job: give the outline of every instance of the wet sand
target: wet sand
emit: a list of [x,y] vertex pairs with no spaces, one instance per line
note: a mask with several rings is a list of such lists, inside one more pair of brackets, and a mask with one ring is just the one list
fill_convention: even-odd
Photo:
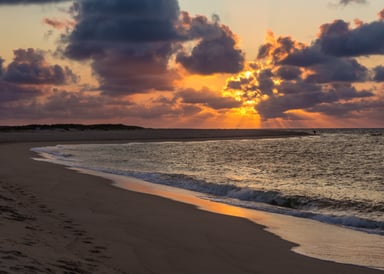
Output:
[[[303,256],[290,251],[294,245],[264,231],[263,227],[243,218],[222,215],[200,210],[192,206],[155,196],[128,191],[113,187],[110,181],[102,178],[75,172],[64,167],[31,159],[37,155],[28,150],[33,147],[76,142],[109,142],[142,140],[164,140],[177,139],[188,140],[188,135],[185,131],[183,139],[169,131],[160,132],[150,131],[151,135],[145,136],[144,132],[138,133],[107,132],[33,133],[0,133],[0,140],[0,239],[0,273],[232,273],[337,273],[360,274],[384,273],[381,271],[323,261]],[[195,138],[229,138],[229,136],[216,136],[200,135]],[[257,137],[264,136],[260,132]]]

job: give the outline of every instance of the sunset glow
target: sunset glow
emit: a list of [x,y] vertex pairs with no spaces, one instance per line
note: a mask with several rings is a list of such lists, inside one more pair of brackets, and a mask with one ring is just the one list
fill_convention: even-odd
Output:
[[[0,1],[0,16],[9,22],[13,20],[9,13],[15,16],[30,13],[15,25],[15,35],[11,35],[8,28],[0,27],[0,32],[4,38],[0,54],[0,124],[53,123],[123,123],[152,127],[235,128],[283,127],[383,127],[384,91],[383,43],[384,18],[381,4],[356,1],[324,3],[313,3],[319,10],[305,10],[296,16],[299,1],[294,1],[279,25],[275,25],[275,16],[272,12],[277,3],[264,1],[263,5],[247,0],[237,8],[232,7],[233,3],[226,0],[216,5],[199,2],[192,4],[185,0],[169,0],[147,5],[139,11],[134,4],[137,0],[119,0],[110,5],[100,0],[48,1],[5,1]],[[294,18],[300,18],[306,14],[314,14],[313,21],[297,22],[297,28],[287,32],[286,28]],[[264,15],[259,19],[248,16],[248,9]],[[356,11],[362,15],[356,18]],[[139,19],[134,13],[141,14]]]

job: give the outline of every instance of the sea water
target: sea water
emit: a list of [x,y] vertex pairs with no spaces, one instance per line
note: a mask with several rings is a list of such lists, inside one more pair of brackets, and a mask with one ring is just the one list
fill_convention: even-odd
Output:
[[[265,139],[225,140],[181,142],[152,142],[117,144],[98,144],[60,145],[52,147],[35,148],[34,151],[42,153],[53,161],[73,167],[138,178],[149,182],[193,191],[201,198],[246,208],[314,220],[376,235],[381,238],[384,233],[384,130],[353,130],[318,130],[315,136]],[[380,245],[377,252],[384,254],[384,245],[380,252]]]

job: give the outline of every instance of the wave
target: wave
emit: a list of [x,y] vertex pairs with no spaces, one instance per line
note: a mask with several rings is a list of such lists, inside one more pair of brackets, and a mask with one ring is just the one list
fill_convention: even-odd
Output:
[[376,234],[384,235],[384,222],[360,217],[356,217],[356,215],[364,215],[365,212],[384,212],[384,203],[372,204],[356,201],[342,201],[319,197],[313,197],[294,195],[287,195],[279,191],[261,190],[230,184],[221,184],[209,182],[195,177],[183,174],[177,174],[146,172],[124,171],[111,168],[104,168],[87,166],[82,162],[74,158],[72,154],[62,152],[60,145],[55,147],[33,148],[33,151],[40,154],[51,161],[73,167],[82,168],[113,174],[132,177],[144,180],[149,182],[193,191],[204,195],[203,198],[247,208],[298,217],[311,219],[331,224],[339,225]]
[[300,196],[288,196],[278,191],[267,191],[244,188],[229,184],[217,184],[200,180],[183,174],[149,173],[139,172],[119,171],[108,169],[98,168],[97,171],[141,179],[149,182],[189,190],[206,195],[203,198],[246,208],[311,219],[330,224],[338,225],[375,234],[384,235],[384,222],[354,216],[330,214],[322,214],[318,211],[325,210],[329,212],[347,212],[354,208],[359,209],[360,212],[365,211],[379,210],[383,211],[384,207],[384,203],[379,205],[368,205],[361,202],[345,201],[341,201]]
[[[62,152],[60,144],[56,146],[48,147],[41,147],[31,148],[31,152],[32,151],[40,155],[44,158],[46,158],[51,161],[60,163],[66,165],[72,166],[73,165],[69,163],[76,162],[81,162],[81,161],[73,157],[74,155],[70,153],[68,153]],[[77,166],[80,167],[82,166]]]

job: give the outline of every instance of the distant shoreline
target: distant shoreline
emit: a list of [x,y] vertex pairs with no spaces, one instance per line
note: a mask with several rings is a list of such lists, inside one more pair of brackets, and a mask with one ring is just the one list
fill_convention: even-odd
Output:
[[302,130],[258,129],[160,129],[132,128],[128,126],[124,129],[116,129],[116,127],[105,127],[105,125],[101,125],[97,127],[93,126],[85,127],[70,128],[63,126],[57,127],[39,128],[27,129],[23,127],[16,130],[0,130],[0,143],[41,142],[85,142],[89,141],[96,142],[145,141],[189,141],[212,140],[239,139],[276,138],[306,136],[313,135],[311,130],[306,131]]
[[27,125],[4,126],[0,126],[0,132],[25,131],[47,130],[51,130],[55,131],[56,130],[72,131],[81,130],[79,131],[88,130],[133,130],[144,129],[143,127],[137,126],[128,125],[120,124],[92,124],[88,125],[82,124],[31,124]]

